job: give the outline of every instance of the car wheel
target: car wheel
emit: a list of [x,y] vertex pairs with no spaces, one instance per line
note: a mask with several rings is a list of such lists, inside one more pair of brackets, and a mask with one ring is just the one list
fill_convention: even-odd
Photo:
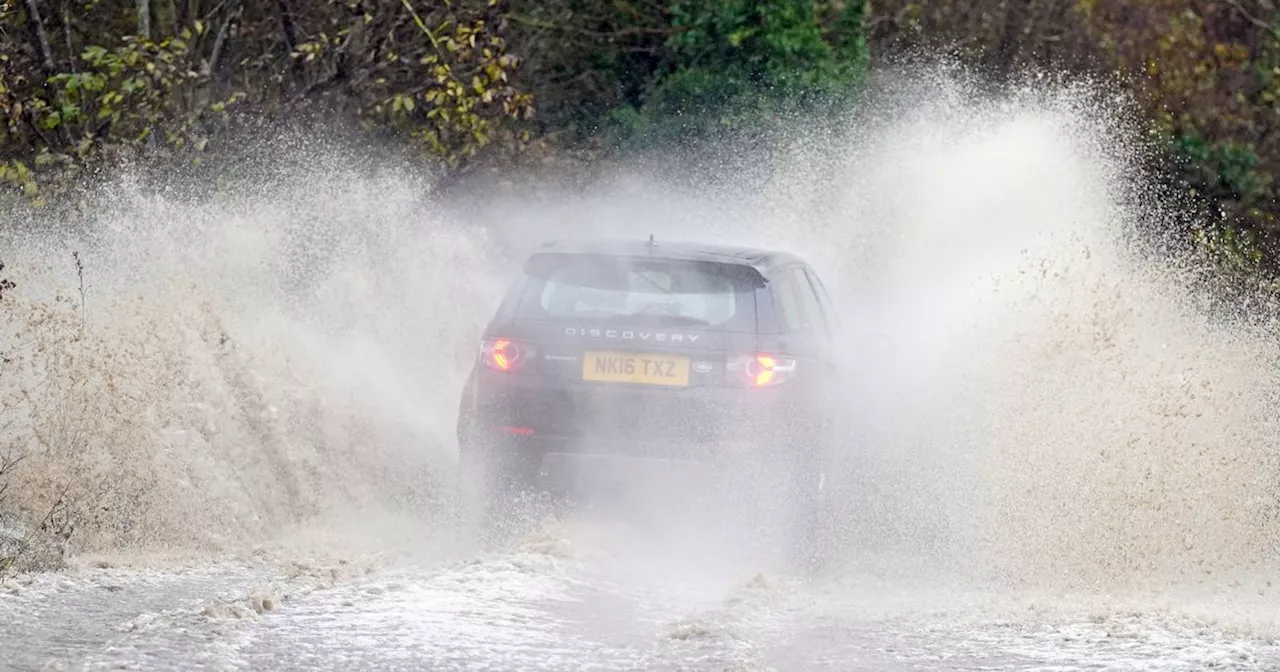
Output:
[[537,510],[534,505],[539,502],[541,492],[538,482],[539,465],[530,453],[511,449],[498,442],[478,442],[468,436],[460,440],[456,499],[459,523],[465,531],[478,533],[482,544],[502,544],[523,532],[536,517]]
[[833,488],[820,453],[815,452],[793,469],[788,483],[791,506],[791,518],[788,525],[789,559],[796,568],[805,573],[818,573],[827,568],[830,559]]

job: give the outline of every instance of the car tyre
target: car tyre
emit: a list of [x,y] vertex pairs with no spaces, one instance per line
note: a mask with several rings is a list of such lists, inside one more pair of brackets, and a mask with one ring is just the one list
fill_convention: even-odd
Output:
[[808,574],[821,573],[828,565],[828,539],[830,507],[828,503],[829,493],[825,486],[825,475],[822,470],[806,464],[792,476],[790,497],[792,504],[792,519],[787,527],[790,533],[788,539],[790,562],[798,571]]
[[539,482],[538,465],[529,453],[514,450],[500,442],[479,442],[468,436],[460,437],[456,498],[457,520],[463,530],[478,533],[481,543],[487,545],[502,545],[519,535],[537,516],[536,505],[543,499]]

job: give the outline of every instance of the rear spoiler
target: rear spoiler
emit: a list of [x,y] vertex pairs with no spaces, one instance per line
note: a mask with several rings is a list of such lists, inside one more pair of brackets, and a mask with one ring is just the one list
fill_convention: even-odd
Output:
[[739,282],[755,287],[765,287],[769,282],[758,267],[743,263],[709,261],[699,259],[695,260],[666,257],[655,257],[635,255],[541,252],[530,255],[524,265],[524,272],[530,276],[544,278],[552,272],[569,266],[582,265],[624,268],[635,266],[691,265],[706,273],[731,278]]

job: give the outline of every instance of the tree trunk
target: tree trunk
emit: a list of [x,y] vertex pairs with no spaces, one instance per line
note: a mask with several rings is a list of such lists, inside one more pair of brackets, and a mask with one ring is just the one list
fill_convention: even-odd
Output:
[[1021,37],[1027,23],[1023,14],[1028,13],[1027,4],[1014,0],[1010,2],[1003,2],[1005,14],[1001,32],[995,55],[995,64],[996,72],[1001,81],[1008,81],[1016,67],[1021,47]]
[[136,0],[137,12],[137,29],[138,35],[147,39],[151,39],[151,13],[150,0]]
[[213,76],[218,69],[226,49],[227,41],[229,40],[231,27],[239,18],[244,9],[242,3],[237,3],[233,9],[226,15],[217,32],[207,66],[207,74]]

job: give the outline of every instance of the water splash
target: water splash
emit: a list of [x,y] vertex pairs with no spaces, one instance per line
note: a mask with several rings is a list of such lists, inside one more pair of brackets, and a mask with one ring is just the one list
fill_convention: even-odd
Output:
[[[133,191],[124,177],[97,192],[84,235],[53,236],[37,223],[13,223],[5,249],[19,287],[7,301],[5,351],[18,375],[4,377],[2,387],[16,420],[6,436],[32,455],[21,472],[18,505],[35,516],[66,486],[81,524],[77,538],[86,549],[174,544],[225,549],[347,507],[394,507],[430,512],[452,459],[452,410],[474,338],[497,289],[483,238],[434,213],[419,184],[410,179],[371,179],[322,170],[228,189],[198,202]],[[84,290],[82,295],[71,253],[83,263]]]
[[[401,175],[369,177],[294,155],[334,151],[289,145],[289,169],[196,199],[137,189],[123,176],[96,192],[83,237],[13,221],[2,247],[19,284],[4,315],[5,352],[19,367],[0,382],[19,420],[7,430],[38,456],[24,472],[19,502],[33,514],[66,482],[89,507],[81,544],[94,549],[126,543],[222,546],[347,507],[429,508],[451,466],[454,396],[473,355],[474,340],[511,271],[506,265],[538,240],[570,232],[721,240],[793,249],[814,261],[838,295],[861,376],[847,394],[860,431],[848,443],[859,478],[842,523],[851,563],[916,563],[923,571],[1079,588],[1192,582],[1274,561],[1277,432],[1269,412],[1279,398],[1276,340],[1260,329],[1203,314],[1178,265],[1154,261],[1135,232],[1177,215],[1178,204],[1157,200],[1138,171],[1136,132],[1112,102],[1092,89],[1041,84],[993,99],[947,79],[925,78],[873,105],[838,135],[803,133],[771,150],[748,179],[715,160],[678,170],[634,171],[575,190],[548,182],[529,193],[482,193],[463,204],[432,196],[428,184]],[[87,287],[82,298],[69,254],[80,251]]]

